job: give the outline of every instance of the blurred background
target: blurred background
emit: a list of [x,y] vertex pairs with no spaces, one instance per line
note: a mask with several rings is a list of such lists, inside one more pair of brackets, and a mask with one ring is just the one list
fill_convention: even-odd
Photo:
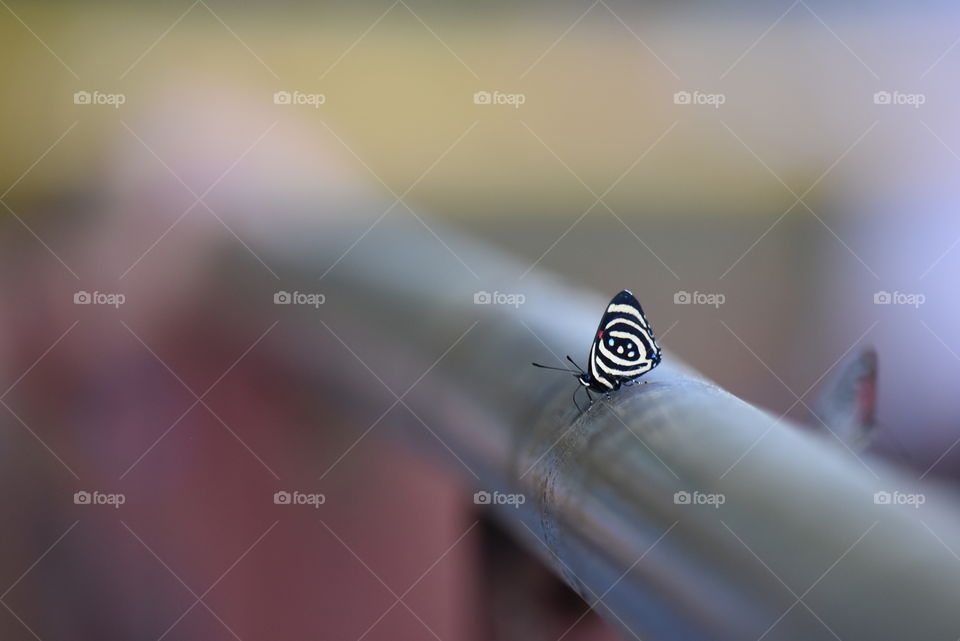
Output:
[[[348,345],[393,390],[406,390],[425,369],[379,357],[351,339],[350,309],[332,321],[323,300],[274,305],[277,292],[324,293],[324,280],[357,268],[401,269],[367,242],[399,229],[436,238],[436,255],[413,257],[443,272],[470,272],[482,291],[491,276],[463,259],[463,242],[485,241],[518,259],[509,292],[547,273],[607,296],[628,287],[638,295],[667,351],[742,398],[799,421],[838,359],[867,344],[878,348],[880,372],[876,453],[911,469],[916,476],[953,483],[960,469],[960,399],[954,390],[960,368],[956,275],[960,260],[960,129],[956,120],[960,11],[951,3],[829,2],[591,3],[288,2],[46,3],[0,0],[0,149],[0,373],[0,448],[4,529],[0,559],[0,628],[4,639],[142,638],[163,639],[572,639],[618,638],[539,566],[513,557],[493,524],[477,523],[472,491],[444,466],[377,433],[411,418],[388,397],[371,404],[333,375],[327,389],[315,389],[299,374],[302,360],[322,362]],[[489,545],[518,576],[503,585],[482,559]],[[328,500],[320,507],[283,505],[270,497],[293,491]]]

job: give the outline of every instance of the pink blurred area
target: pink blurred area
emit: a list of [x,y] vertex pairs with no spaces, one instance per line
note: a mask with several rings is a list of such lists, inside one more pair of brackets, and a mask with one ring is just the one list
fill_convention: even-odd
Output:
[[[25,228],[10,227],[3,242],[2,367],[8,375],[2,478],[7,487],[1,511],[18,526],[4,530],[0,569],[13,583],[4,598],[11,614],[0,622],[4,638],[323,639],[421,639],[558,638],[605,638],[612,633],[543,567],[522,555],[511,571],[517,583],[487,582],[482,547],[490,545],[471,493],[451,470],[385,434],[399,425],[421,430],[402,407],[353,401],[334,380],[332,389],[312,389],[285,356],[292,347],[311,359],[325,359],[342,347],[318,325],[316,335],[295,334],[271,300],[278,286],[275,272],[241,238],[257,238],[261,248],[286,242],[285,231],[307,223],[332,224],[373,193],[322,145],[304,146],[295,126],[273,127],[255,112],[222,119],[218,98],[198,108],[163,102],[125,124],[129,131],[109,139],[111,161],[95,184],[29,218],[42,243]],[[124,494],[122,507],[74,505],[75,491]],[[317,507],[274,504],[275,492],[321,493],[326,501]],[[121,307],[74,304],[77,292],[122,292]],[[240,255],[227,279],[221,274],[223,254]],[[193,201],[212,183],[221,187],[199,205]],[[273,133],[241,140],[239,131]],[[526,588],[505,602],[504,589]]]

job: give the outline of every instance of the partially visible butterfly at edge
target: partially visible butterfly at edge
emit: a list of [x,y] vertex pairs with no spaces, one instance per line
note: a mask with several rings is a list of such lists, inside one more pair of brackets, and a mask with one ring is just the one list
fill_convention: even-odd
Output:
[[[583,370],[570,356],[566,357],[578,370],[573,370],[546,366],[534,363],[536,367],[573,373],[577,376],[579,383],[586,388],[588,397],[592,403],[591,391],[604,394],[618,390],[623,385],[632,383],[661,363],[661,350],[656,341],[649,323],[640,304],[630,291],[624,289],[612,299],[606,308],[593,339],[588,358],[588,371]],[[574,404],[581,409],[577,403],[574,391]]]

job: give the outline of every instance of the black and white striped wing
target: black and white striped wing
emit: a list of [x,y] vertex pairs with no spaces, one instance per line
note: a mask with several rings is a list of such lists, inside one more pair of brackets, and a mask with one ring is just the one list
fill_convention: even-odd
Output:
[[623,382],[633,380],[651,370],[661,362],[661,351],[640,305],[631,292],[624,290],[615,296],[608,305],[594,337],[589,356],[589,371],[595,389],[606,391],[618,389]]

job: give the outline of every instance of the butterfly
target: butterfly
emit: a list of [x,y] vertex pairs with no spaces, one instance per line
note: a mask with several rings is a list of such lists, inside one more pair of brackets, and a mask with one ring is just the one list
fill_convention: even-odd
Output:
[[[566,357],[578,370],[550,367],[534,363],[536,367],[568,372],[577,375],[579,383],[586,388],[588,397],[592,403],[591,390],[598,393],[607,393],[615,391],[625,384],[629,384],[661,363],[661,349],[657,343],[649,323],[640,304],[630,291],[624,289],[614,297],[607,306],[593,339],[588,358],[588,371],[583,370],[570,356]],[[574,402],[580,410],[574,391]]]

